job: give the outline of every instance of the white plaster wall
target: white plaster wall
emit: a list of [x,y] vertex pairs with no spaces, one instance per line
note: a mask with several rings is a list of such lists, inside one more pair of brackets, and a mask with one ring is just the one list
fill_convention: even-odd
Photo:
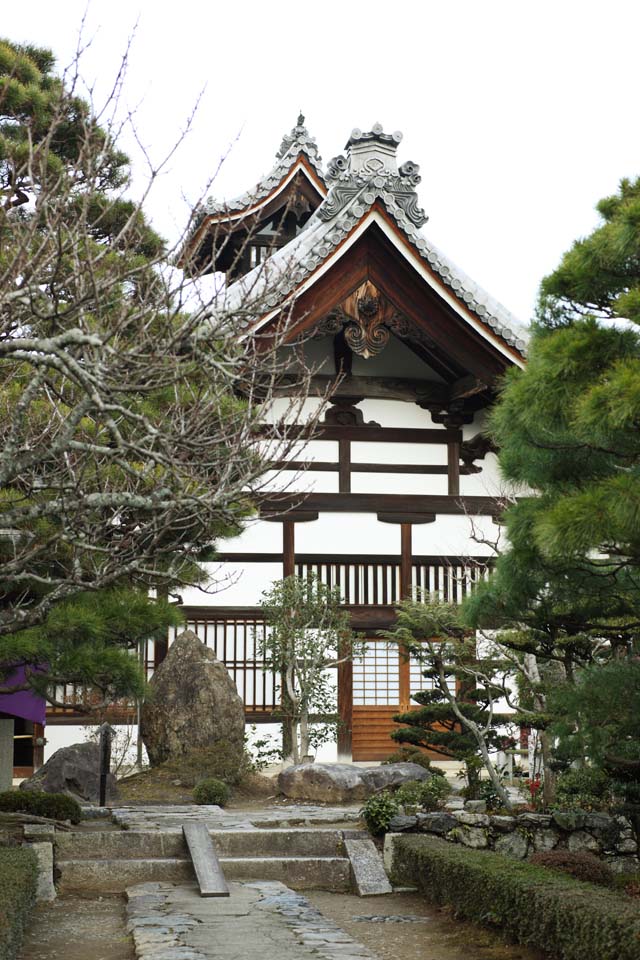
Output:
[[351,445],[351,457],[352,463],[378,463],[385,464],[436,465],[447,466],[447,449],[446,444],[416,444],[400,442],[384,443],[365,441],[354,441]]
[[212,604],[226,606],[252,606],[260,603],[262,591],[268,590],[273,582],[282,577],[282,564],[278,562],[258,563],[228,563],[221,565],[210,564],[212,576],[219,580],[214,594],[195,588],[180,591],[184,604],[188,606],[206,606]]
[[382,427],[418,428],[427,429],[444,429],[433,423],[430,412],[422,409],[415,404],[398,400],[367,399],[358,404],[358,409],[362,411],[365,423],[371,420],[377,421]]
[[[413,526],[412,545],[414,554],[465,556],[491,556],[493,552],[487,545],[474,543],[471,537],[471,519],[463,515],[438,515],[433,523]],[[483,538],[493,540],[497,537],[499,530],[490,517],[474,517],[473,522]]]
[[296,552],[305,553],[326,553],[338,555],[347,553],[380,554],[400,554],[400,531],[398,525],[379,523],[375,514],[322,513],[316,521],[296,525]]
[[282,528],[280,523],[272,522],[259,519],[253,519],[247,522],[243,530],[238,536],[218,542],[218,549],[223,552],[245,553],[249,552],[262,553],[282,553]]
[[426,475],[391,473],[363,473],[351,472],[351,489],[353,493],[369,493],[417,495],[446,495],[448,487],[446,475]]

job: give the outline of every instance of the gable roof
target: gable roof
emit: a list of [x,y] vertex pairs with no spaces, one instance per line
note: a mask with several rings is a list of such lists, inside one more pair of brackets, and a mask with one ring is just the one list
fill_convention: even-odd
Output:
[[305,117],[300,113],[296,124],[289,134],[285,134],[276,155],[276,162],[268,174],[262,177],[253,188],[231,200],[220,202],[211,197],[207,198],[203,210],[205,215],[220,219],[234,219],[254,212],[284,188],[293,178],[298,170],[308,178],[322,195],[326,195],[327,187],[315,138],[311,137],[304,123]]
[[397,168],[395,152],[402,137],[401,133],[385,134],[377,123],[369,133],[355,129],[345,147],[349,154],[331,159],[325,176],[330,186],[328,194],[297,236],[278,250],[265,262],[228,287],[221,298],[219,309],[240,319],[241,326],[258,329],[309,287],[337,260],[344,255],[354,241],[375,222],[405,258],[460,316],[513,362],[523,362],[528,335],[513,314],[484,290],[436,247],[421,229],[428,218],[419,206],[416,188],[420,181],[418,164],[407,162]]

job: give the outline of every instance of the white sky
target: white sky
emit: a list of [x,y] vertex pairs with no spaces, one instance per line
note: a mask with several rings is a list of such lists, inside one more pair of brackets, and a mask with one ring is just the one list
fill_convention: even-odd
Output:
[[[470,275],[525,322],[531,317],[539,282],[576,237],[588,233],[597,222],[594,202],[615,190],[622,176],[640,176],[640,125],[638,121],[640,5],[636,0],[405,0],[401,3],[349,0],[306,3],[289,0],[213,0],[207,4],[192,0],[91,0],[84,36],[94,38],[82,61],[82,75],[104,95],[115,74],[126,41],[138,21],[124,95],[126,106],[136,109],[139,135],[155,160],[174,142],[201,89],[206,86],[194,129],[151,196],[146,208],[157,230],[174,240],[186,217],[185,198],[195,201],[232,143],[212,191],[220,199],[250,189],[271,166],[283,133],[292,127],[301,108],[325,162],[342,150],[353,126],[368,129],[379,120],[386,131],[403,130],[398,159],[420,163],[422,179],[418,194],[429,218],[424,232]],[[52,47],[62,67],[71,61],[86,0],[31,0],[27,7],[1,0],[0,33],[9,39]],[[125,141],[141,183],[143,164],[133,140]]]

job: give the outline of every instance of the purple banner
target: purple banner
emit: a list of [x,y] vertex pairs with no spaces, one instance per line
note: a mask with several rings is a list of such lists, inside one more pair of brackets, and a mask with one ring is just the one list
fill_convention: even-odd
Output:
[[[15,693],[0,695],[0,712],[41,724],[46,724],[46,700],[30,690],[26,690]],[[12,687],[25,682],[25,667],[19,667],[3,681],[0,682],[1,687]]]

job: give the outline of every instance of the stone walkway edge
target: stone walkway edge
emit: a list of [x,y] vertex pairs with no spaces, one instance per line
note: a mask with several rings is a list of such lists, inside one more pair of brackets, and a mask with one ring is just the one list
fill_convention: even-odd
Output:
[[137,960],[236,960],[240,957],[250,960],[375,960],[376,956],[366,947],[354,940],[332,921],[326,918],[303,896],[279,882],[254,881],[230,884],[231,897],[222,899],[201,899],[194,884],[142,883],[127,889],[127,930],[133,937]]

